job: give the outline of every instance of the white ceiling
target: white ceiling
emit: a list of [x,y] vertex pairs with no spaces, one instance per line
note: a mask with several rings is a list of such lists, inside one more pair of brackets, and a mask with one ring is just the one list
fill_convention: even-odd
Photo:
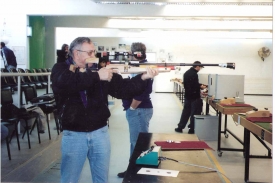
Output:
[[160,2],[165,3],[228,3],[232,2],[237,3],[262,3],[267,2],[272,3],[272,0],[237,0],[228,0],[224,1],[220,0],[185,0],[135,0],[137,1],[133,0],[90,0],[99,3],[111,2],[118,3],[133,3],[131,4],[138,3],[156,3]]
[[[104,2],[108,2],[112,4],[101,4],[103,0],[38,0],[34,1],[10,0],[5,2],[3,8],[1,2],[1,12],[10,16],[6,16],[7,21],[11,15],[12,17],[15,11],[18,16],[22,15],[35,16],[46,16],[71,17],[80,21],[93,23],[88,19],[95,18],[105,18],[102,26],[97,28],[112,28],[134,30],[132,29],[145,30],[151,29],[174,30],[180,30],[223,31],[257,31],[272,32],[272,20],[273,22],[272,7],[273,4],[271,0],[228,0],[224,1],[218,0],[143,0],[135,2],[131,0],[104,0]],[[154,1],[160,2],[164,4],[153,4]],[[89,24],[85,25],[80,26],[89,28]],[[9,11],[13,8],[13,12]],[[173,4],[166,4],[168,3],[175,3]],[[183,3],[178,5],[177,3]],[[69,26],[73,27],[74,25]]]

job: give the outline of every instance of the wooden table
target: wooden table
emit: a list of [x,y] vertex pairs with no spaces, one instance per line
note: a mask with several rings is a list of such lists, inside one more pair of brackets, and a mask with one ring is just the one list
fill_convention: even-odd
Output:
[[[232,115],[235,113],[245,113],[245,112],[253,110],[254,107],[253,106],[243,107],[233,107],[223,106],[220,104],[216,102],[215,102],[208,97],[206,99],[206,115],[209,114],[209,106],[213,107],[219,117],[218,132],[218,141],[217,146],[218,156],[222,156],[222,150],[225,151],[239,151],[244,152],[244,148],[239,149],[237,148],[225,148],[221,147],[221,133],[224,133],[226,138],[228,138],[228,136],[227,132],[231,134],[236,140],[244,146],[244,141],[239,138],[231,131],[227,128],[227,115]],[[225,116],[224,130],[222,132],[221,128],[222,118],[222,114],[226,115]]]
[[179,97],[179,98],[183,104],[184,98],[184,92],[185,90],[182,82],[181,82],[176,79],[171,79],[170,81],[174,83],[174,90],[173,90],[177,97]]
[[[176,170],[180,171],[177,177],[169,177],[148,175],[138,174],[136,173],[143,167],[151,167],[144,165],[137,165],[135,162],[136,160],[142,152],[148,150],[153,145],[155,141],[167,141],[165,140],[181,141],[185,140],[192,141],[198,140],[197,135],[183,134],[166,134],[144,133],[140,133],[138,140],[133,153],[130,159],[126,174],[123,180],[123,183],[155,183],[159,182],[164,183],[168,182],[179,183],[185,182],[192,183],[196,183],[200,182],[207,183],[214,183],[224,182],[219,174],[215,172],[202,168],[184,165],[173,161],[167,160],[161,162],[158,169]],[[207,155],[206,151],[213,151],[211,150],[176,150],[172,151],[162,151],[161,156],[174,159],[180,161],[213,168],[215,168]]]
[[233,114],[233,120],[243,126],[245,130],[244,133],[244,137],[245,141],[244,145],[245,149],[244,151],[245,161],[245,174],[244,178],[245,182],[248,182],[249,180],[249,160],[250,158],[254,158],[256,157],[252,155],[250,155],[250,133],[252,133],[259,141],[259,138],[263,145],[268,149],[269,149],[268,154],[268,156],[256,156],[258,158],[271,158],[271,151],[266,145],[266,144],[261,141],[262,140],[263,140],[271,144],[272,144],[272,132],[260,126],[259,125],[248,120],[246,118],[244,115],[239,115],[238,113],[234,113],[236,114]]

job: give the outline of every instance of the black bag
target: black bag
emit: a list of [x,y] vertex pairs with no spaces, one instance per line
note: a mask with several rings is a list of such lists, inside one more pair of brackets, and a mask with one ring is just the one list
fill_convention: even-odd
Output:
[[53,104],[55,101],[54,95],[52,94],[45,94],[43,95],[42,95],[32,99],[31,102],[31,103],[35,105],[38,104],[38,105],[41,104]]
[[1,107],[1,118],[2,120],[14,118],[18,117],[18,118],[22,117],[29,116],[29,114],[25,108],[19,108],[13,104],[6,104]]

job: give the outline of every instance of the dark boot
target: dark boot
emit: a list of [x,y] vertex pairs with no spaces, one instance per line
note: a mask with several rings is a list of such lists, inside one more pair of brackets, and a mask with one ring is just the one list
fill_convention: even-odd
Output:
[[181,133],[182,133],[182,129],[180,128],[175,128],[175,131]]
[[124,178],[126,174],[126,171],[119,173],[116,175],[120,178]]

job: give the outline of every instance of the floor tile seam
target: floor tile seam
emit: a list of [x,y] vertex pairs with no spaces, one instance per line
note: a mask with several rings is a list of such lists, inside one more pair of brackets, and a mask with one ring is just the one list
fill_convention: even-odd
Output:
[[222,178],[223,176],[223,180],[225,183],[229,183],[232,181],[228,180],[228,178],[223,175],[222,174],[224,174],[226,175],[224,170],[223,169],[216,158],[213,154],[212,150],[207,150],[205,151],[207,155],[209,158],[209,159],[214,165],[219,172],[223,173],[221,174],[220,173],[218,173]]
[[0,178],[3,179],[8,176],[13,173],[19,169],[27,165],[27,164],[32,162],[32,161],[40,156],[42,155],[40,154],[42,154],[50,148],[52,148],[50,147],[56,144],[56,143],[60,143],[60,139],[62,138],[58,139],[53,142],[48,146],[44,149],[36,154],[28,160],[27,161],[23,163],[19,166],[7,174],[6,176]]

